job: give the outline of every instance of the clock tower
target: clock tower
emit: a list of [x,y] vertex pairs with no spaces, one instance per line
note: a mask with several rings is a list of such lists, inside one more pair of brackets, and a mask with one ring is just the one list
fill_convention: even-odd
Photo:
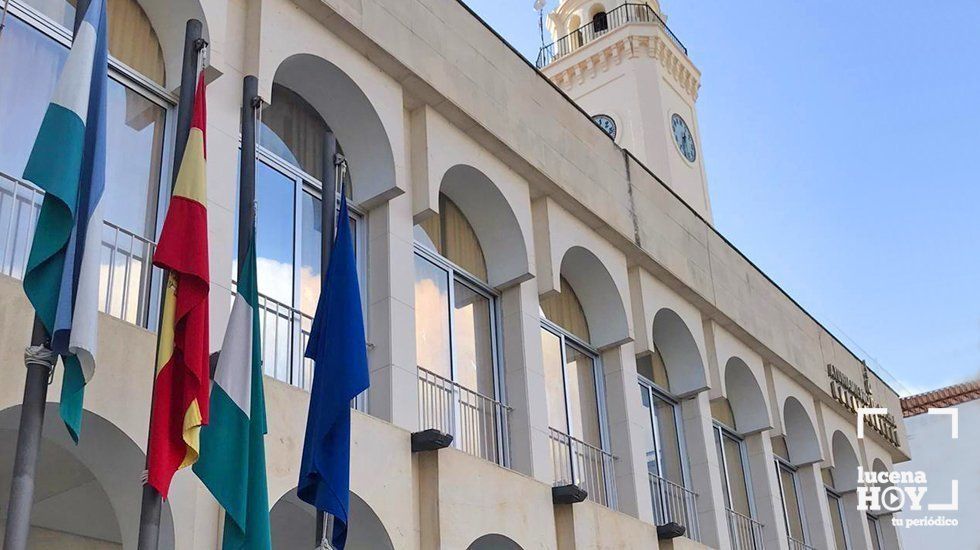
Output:
[[557,8],[548,15],[547,26],[553,42],[541,50],[537,63],[542,72],[591,115],[599,126],[613,137],[617,144],[631,152],[666,182],[671,188],[708,221],[712,221],[709,196],[702,158],[695,105],[700,84],[700,73],[688,57],[685,47],[667,26],[658,1],[626,2],[619,0],[560,0]]

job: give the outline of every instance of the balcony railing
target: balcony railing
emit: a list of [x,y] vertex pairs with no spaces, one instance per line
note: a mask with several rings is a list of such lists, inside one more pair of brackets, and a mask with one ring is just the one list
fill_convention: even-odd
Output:
[[687,49],[670,29],[656,11],[647,4],[633,3],[624,3],[602,16],[598,16],[589,22],[552,43],[541,48],[535,65],[540,69],[584,46],[599,37],[615,29],[631,23],[651,23],[660,26],[680,50],[687,54]]
[[505,438],[510,408],[493,398],[481,394],[419,366],[418,370],[419,386],[419,419],[421,429],[435,429],[453,436],[453,445],[462,451],[498,464],[506,465]]
[[730,537],[733,550],[764,550],[763,537],[763,524],[747,516],[726,508]]
[[700,534],[696,503],[696,495],[693,491],[649,472],[649,480],[654,509],[655,521],[657,525],[664,525],[671,522],[684,526],[686,530],[685,536],[696,541],[700,541]]
[[608,507],[615,508],[616,504],[615,488],[612,479],[614,458],[611,453],[582,441],[560,431],[550,428],[551,452],[555,475],[555,486],[576,485],[586,491],[589,499]]
[[[150,299],[154,280],[159,281],[160,271],[152,267],[152,256],[155,243],[110,222],[105,221],[101,246],[101,259],[99,297],[99,306],[101,311],[128,322],[144,327],[149,327],[151,306]],[[25,272],[37,219],[45,193],[31,183],[0,173],[0,273],[21,280]]]
[[[309,392],[312,388],[314,366],[313,361],[304,357],[306,347],[309,339],[313,318],[297,309],[260,293],[258,297],[259,307],[260,335],[262,343],[263,371],[266,375]],[[363,392],[352,401],[352,407],[363,412],[367,412],[367,392]]]
[[816,550],[816,548],[805,543],[792,537],[788,537],[788,544],[789,550]]

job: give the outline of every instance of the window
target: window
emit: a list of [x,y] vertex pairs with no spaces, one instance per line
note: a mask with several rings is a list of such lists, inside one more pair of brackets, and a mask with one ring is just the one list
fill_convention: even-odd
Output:
[[[107,151],[106,180],[100,299],[100,309],[124,320],[144,326],[153,325],[151,297],[155,286],[150,263],[157,226],[161,179],[167,179],[163,155],[170,101],[168,93],[150,83],[140,86],[122,73],[117,59],[111,59],[107,101]],[[66,56],[70,37],[67,29],[58,29],[32,9],[13,2],[0,49],[0,131],[0,273],[22,278],[30,246],[30,234],[43,197],[33,185],[20,179]],[[110,1],[110,19],[128,11],[140,33],[130,32],[121,25],[109,47],[112,55],[152,74],[143,74],[150,80],[163,80],[161,48],[140,7],[131,0]],[[47,15],[56,15],[60,2],[29,2]],[[146,66],[132,61],[133,57],[147,58]],[[70,3],[60,7],[73,13]]]
[[[328,162],[324,156],[324,143],[331,130],[313,108],[297,94],[278,84],[274,84],[272,103],[262,111],[259,129],[259,146],[256,170],[256,240],[259,300],[265,374],[284,382],[306,389],[312,385],[313,362],[303,358],[321,288],[321,243],[323,228],[321,205],[321,178],[327,170],[338,170],[332,158]],[[363,236],[360,212],[352,204],[349,217],[361,281],[362,303],[365,303]],[[348,195],[351,188],[350,174],[344,169],[340,169]],[[357,409],[366,410],[366,398],[363,394],[354,401]]]
[[846,532],[845,515],[842,500],[839,494],[828,488],[827,495],[829,509],[836,547],[837,550],[848,550],[850,549]]
[[775,464],[788,536],[794,541],[805,544],[808,540],[805,527],[805,522],[800,494],[799,485],[796,473],[796,469],[784,460],[777,458]]
[[721,475],[725,490],[724,494],[726,507],[747,517],[753,517],[751,504],[747,463],[743,440],[733,432],[716,423],[714,428]]
[[884,546],[882,538],[882,532],[879,517],[868,514],[867,516],[867,521],[872,544],[872,550],[882,550]]
[[592,21],[593,33],[598,34],[604,32],[608,30],[608,24],[607,13],[604,11],[598,11],[593,17]]
[[574,484],[585,490],[591,500],[614,507],[611,482],[606,478],[611,474],[612,457],[608,450],[608,440],[606,436],[602,382],[598,352],[589,345],[589,328],[581,305],[574,291],[565,279],[561,278],[560,293],[541,301],[542,322],[541,337],[549,423],[552,441],[551,453],[555,467],[556,485]]
[[440,214],[415,227],[415,305],[417,361],[420,380],[420,420],[424,428],[435,428],[454,435],[454,445],[466,452],[503,464],[506,456],[504,446],[505,414],[498,362],[498,315],[497,294],[486,283],[486,263],[477,236],[461,211],[449,198],[443,195],[440,199]]

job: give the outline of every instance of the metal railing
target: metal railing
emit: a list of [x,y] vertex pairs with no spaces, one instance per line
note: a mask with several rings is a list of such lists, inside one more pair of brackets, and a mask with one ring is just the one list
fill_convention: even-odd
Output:
[[504,436],[510,408],[493,398],[481,394],[419,366],[418,370],[419,388],[419,419],[421,429],[435,429],[453,436],[453,445],[462,451],[505,466]]
[[748,516],[739,513],[731,509],[726,508],[730,538],[733,550],[764,550],[763,535],[763,524]]
[[652,473],[648,472],[656,525],[662,525],[673,522],[686,527],[686,537],[696,541],[700,541],[700,533],[696,503],[696,494],[691,490]]
[[549,428],[551,451],[555,475],[554,486],[575,485],[586,491],[589,499],[608,507],[615,508],[616,504],[615,488],[612,479],[614,458],[612,454],[553,428]]
[[651,23],[659,25],[679,49],[687,55],[687,49],[670,29],[656,11],[647,4],[635,3],[625,3],[602,15],[599,15],[584,25],[540,49],[536,64],[539,69],[544,67],[591,42],[597,38],[615,29],[630,23]]
[[788,544],[789,550],[816,550],[816,548],[805,543],[790,536],[788,539]]
[[[100,311],[142,327],[148,327],[150,319],[150,298],[153,287],[152,282],[159,279],[160,271],[152,267],[152,258],[155,242],[105,220],[101,248],[101,258],[99,296]],[[21,280],[25,272],[38,216],[45,192],[28,182],[0,173],[0,273]]]

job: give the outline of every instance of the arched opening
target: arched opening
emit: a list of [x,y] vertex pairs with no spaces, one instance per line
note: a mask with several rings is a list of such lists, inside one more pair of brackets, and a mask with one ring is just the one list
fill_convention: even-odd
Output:
[[521,546],[511,539],[505,536],[497,534],[489,534],[480,537],[468,546],[466,550],[523,550]]
[[500,293],[498,286],[501,282],[513,280],[515,273],[527,271],[524,240],[513,213],[500,192],[488,178],[472,166],[458,165],[449,169],[443,177],[438,201],[439,212],[415,226],[415,333],[420,382],[420,422],[423,429],[437,429],[454,436],[454,445],[467,452],[498,463],[505,463],[503,440],[506,419],[503,414],[503,374],[499,354],[501,347],[499,315]]
[[[387,133],[376,110],[359,86],[342,70],[331,62],[311,54],[296,54],[284,60],[276,71],[273,82],[301,98],[322,120],[328,130],[334,133],[347,161],[353,188],[353,199],[356,204],[384,195],[387,190],[395,187],[394,157]],[[304,124],[305,128],[282,128],[291,133],[305,129],[307,138],[294,144],[296,148],[309,149],[298,156],[302,159],[316,155],[314,134],[315,126],[294,116],[294,124]],[[270,109],[274,109],[277,98],[274,90]],[[319,172],[313,172],[312,177],[323,177]],[[296,108],[293,113],[309,112]]]
[[582,20],[578,15],[573,15],[569,20],[567,30],[568,36],[570,43],[567,47],[568,51],[559,53],[567,53],[583,45]]
[[596,35],[603,33],[609,29],[606,9],[600,4],[595,4],[590,9],[590,18],[592,25],[592,32]]
[[580,246],[573,246],[563,253],[559,274],[559,291],[541,299],[542,328],[541,335],[552,455],[556,470],[556,485],[577,485],[588,493],[589,498],[606,505],[614,505],[611,493],[612,460],[606,417],[604,379],[600,358],[601,348],[610,349],[629,338],[629,332],[622,298],[610,273],[592,252]]
[[[315,540],[316,528],[316,509],[298,498],[295,489],[282,496],[271,509],[270,514],[272,545],[274,549],[288,549],[311,548],[319,542]],[[393,550],[393,544],[383,524],[371,507],[351,491],[350,496],[348,535],[346,548],[350,550]]]
[[[57,414],[46,415],[37,473],[29,547],[136,548],[142,488],[137,481],[145,467],[145,457],[138,445],[109,421],[86,410],[83,417],[84,435],[77,446],[70,438]],[[20,412],[20,405],[0,411],[0,494],[9,494]],[[165,503],[162,516],[160,549],[174,549],[174,532],[169,503]],[[4,523],[7,516],[7,501],[5,497],[0,503],[0,524]],[[47,403],[49,410],[57,410],[57,403]]]
[[783,422],[788,458],[791,463],[797,466],[820,461],[822,458],[814,424],[802,403],[794,397],[787,397],[783,406]]
[[724,378],[727,399],[731,409],[735,430],[742,435],[763,430],[770,427],[770,422],[763,390],[752,371],[744,361],[737,357],[731,357],[726,364]]
[[837,491],[843,493],[852,491],[857,488],[858,468],[860,463],[855,450],[847,436],[841,431],[837,429],[832,436],[832,454],[833,458],[832,481],[832,487]]
[[[686,324],[676,312],[666,308],[658,311],[654,318],[652,332],[656,358],[651,355],[649,371],[657,376],[654,381],[675,395],[684,396],[702,390],[707,386],[705,369],[699,348],[691,332]],[[643,368],[646,369],[647,360],[643,360]],[[660,384],[660,380],[665,381],[667,385]]]

